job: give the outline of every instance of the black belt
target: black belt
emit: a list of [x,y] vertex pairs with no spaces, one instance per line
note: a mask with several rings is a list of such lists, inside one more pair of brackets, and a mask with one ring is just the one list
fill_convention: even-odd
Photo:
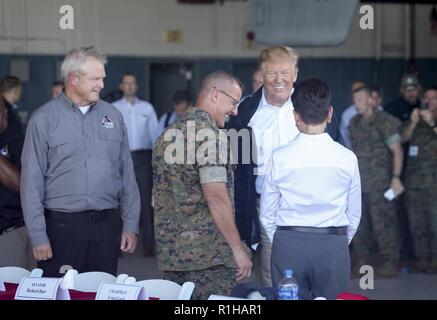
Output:
[[292,231],[309,233],[324,234],[345,235],[347,234],[347,228],[346,226],[338,227],[321,227],[323,228],[315,227],[293,226],[278,226],[277,229],[278,230]]
[[67,212],[69,213],[56,211],[46,209],[44,214],[47,219],[61,219],[69,221],[87,220],[91,223],[107,220],[110,216],[110,215],[115,213],[117,211],[114,209],[108,209],[97,211],[98,210],[93,210],[78,212]]
[[129,151],[132,153],[143,153],[152,152],[152,150],[150,149],[140,149],[142,150]]

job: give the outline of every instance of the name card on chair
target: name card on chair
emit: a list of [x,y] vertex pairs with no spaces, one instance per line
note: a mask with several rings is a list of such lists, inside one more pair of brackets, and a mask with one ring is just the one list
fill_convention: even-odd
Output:
[[17,289],[15,296],[15,300],[70,300],[69,290],[60,285],[62,280],[61,278],[29,277],[24,277],[21,281]]
[[147,298],[143,287],[139,285],[120,284],[116,283],[104,282],[99,286],[96,296],[95,300],[146,300]]

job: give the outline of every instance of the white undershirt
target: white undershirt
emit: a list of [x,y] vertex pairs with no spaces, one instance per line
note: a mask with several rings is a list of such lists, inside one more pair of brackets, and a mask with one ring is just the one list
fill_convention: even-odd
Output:
[[90,105],[85,106],[79,107],[79,108],[83,115],[84,115],[89,111],[90,107]]
[[274,106],[268,103],[263,89],[262,97],[257,110],[249,122],[249,126],[252,127],[256,140],[257,154],[257,160],[258,170],[256,180],[256,190],[258,194],[262,193],[265,176],[264,172],[265,166],[269,161],[273,150],[291,141],[299,132],[296,126],[293,112],[294,108],[290,98],[280,107]]

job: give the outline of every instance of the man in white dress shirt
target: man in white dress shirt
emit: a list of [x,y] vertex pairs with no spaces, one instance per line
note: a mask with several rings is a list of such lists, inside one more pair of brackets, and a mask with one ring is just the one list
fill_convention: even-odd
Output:
[[350,274],[350,259],[348,245],[356,233],[361,216],[361,184],[357,158],[354,153],[333,140],[324,130],[334,113],[330,101],[331,94],[325,83],[318,79],[308,79],[297,85],[291,98],[294,106],[294,114],[296,125],[300,132],[292,141],[274,150],[266,172],[265,184],[261,195],[260,216],[261,222],[272,244],[271,266],[273,287],[277,288],[284,269],[292,268],[299,285],[299,294],[301,299],[313,299],[319,295],[334,300],[337,294],[347,290]]
[[[257,284],[262,287],[271,287],[271,274],[270,267],[271,243],[259,222],[259,197],[263,189],[265,164],[269,161],[272,150],[291,141],[298,134],[293,115],[293,105],[290,99],[293,90],[293,86],[298,76],[298,54],[294,49],[283,46],[272,46],[261,51],[259,60],[261,73],[263,78],[263,86],[259,88],[257,92],[240,103],[238,107],[238,115],[231,117],[228,128],[235,129],[239,132],[248,131],[250,135],[249,148],[239,146],[238,154],[241,155],[245,149],[250,150],[250,155],[256,155],[248,165],[240,162],[244,157],[240,157],[235,172],[235,211],[237,227],[242,239],[249,246],[256,251],[254,262]],[[334,140],[341,139],[335,117],[327,128],[327,132]]]
[[[340,130],[342,136],[344,141],[344,145],[349,149],[352,150],[352,147],[349,135],[349,124],[351,120],[357,113],[356,108],[354,104],[352,104],[344,110],[341,117]],[[364,82],[357,80],[359,81],[353,81],[351,85],[351,98],[352,96],[352,92],[354,92],[357,88],[365,86]]]
[[141,219],[143,234],[144,256],[152,256],[154,248],[154,234],[152,208],[151,204],[152,186],[153,177],[152,172],[151,160],[153,144],[157,137],[158,120],[154,108],[149,102],[139,99],[136,94],[138,88],[135,75],[126,72],[121,78],[120,89],[123,93],[123,98],[112,104],[122,113],[124,121],[127,127],[129,144],[140,194],[141,200]]

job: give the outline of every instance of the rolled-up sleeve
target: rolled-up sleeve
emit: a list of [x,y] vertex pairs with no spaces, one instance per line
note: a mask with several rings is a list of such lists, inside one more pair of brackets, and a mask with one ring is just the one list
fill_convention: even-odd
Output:
[[45,193],[45,186],[44,179],[47,168],[47,157],[48,147],[46,130],[47,125],[44,114],[36,113],[30,120],[27,127],[21,160],[22,165],[20,187],[22,210],[26,226],[31,242],[34,247],[49,243],[46,231],[43,202]]
[[140,198],[139,191],[135,176],[131,155],[129,149],[126,124],[124,125],[123,134],[123,139],[121,151],[121,159],[120,168],[122,180],[122,188],[120,200],[120,208],[123,225],[123,231],[131,232],[138,234],[140,214]]

